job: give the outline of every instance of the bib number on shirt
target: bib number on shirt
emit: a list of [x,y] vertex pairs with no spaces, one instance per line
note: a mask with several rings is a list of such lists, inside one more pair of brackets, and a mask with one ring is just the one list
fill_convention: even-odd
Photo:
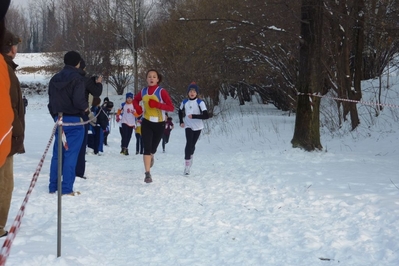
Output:
[[154,116],[150,116],[149,119],[149,121],[154,122],[159,122],[159,118]]

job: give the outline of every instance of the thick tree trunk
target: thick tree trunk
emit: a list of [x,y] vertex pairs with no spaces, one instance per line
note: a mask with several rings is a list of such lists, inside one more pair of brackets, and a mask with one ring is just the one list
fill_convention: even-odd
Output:
[[302,94],[298,96],[297,112],[296,119],[294,136],[291,142],[294,148],[297,147],[302,148],[308,151],[321,150],[322,146],[320,142],[320,123],[319,118],[320,98],[311,95],[318,94],[322,88],[322,68],[321,61],[322,55],[321,51],[322,45],[322,28],[323,18],[322,11],[323,5],[322,1],[316,0],[302,0],[301,15],[301,33],[300,62],[298,85],[298,90]]

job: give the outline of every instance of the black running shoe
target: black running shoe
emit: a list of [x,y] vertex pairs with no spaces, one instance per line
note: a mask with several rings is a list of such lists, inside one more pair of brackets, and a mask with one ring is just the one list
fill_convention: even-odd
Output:
[[147,183],[151,183],[152,181],[151,175],[150,172],[145,172],[145,177],[144,182]]

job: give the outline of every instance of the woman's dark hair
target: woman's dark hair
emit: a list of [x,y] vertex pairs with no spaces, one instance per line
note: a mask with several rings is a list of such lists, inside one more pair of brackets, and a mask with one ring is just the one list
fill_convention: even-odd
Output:
[[162,76],[158,71],[154,69],[151,69],[147,71],[146,76],[147,77],[149,72],[156,72],[159,80],[158,83],[159,85],[162,81]]
[[0,21],[0,42],[2,45],[3,41],[5,32],[5,21],[6,20],[2,19]]

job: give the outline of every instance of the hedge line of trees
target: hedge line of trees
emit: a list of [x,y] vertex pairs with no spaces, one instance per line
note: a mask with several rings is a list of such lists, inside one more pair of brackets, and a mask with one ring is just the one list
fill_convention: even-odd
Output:
[[[77,50],[83,54],[92,72],[102,73],[121,95],[130,83],[135,91],[145,85],[144,74],[148,68],[155,68],[164,74],[164,86],[168,88],[176,105],[185,95],[187,86],[192,80],[197,82],[210,110],[218,104],[220,95],[236,97],[241,105],[251,100],[251,94],[258,93],[264,103],[271,103],[280,109],[303,113],[310,127],[304,132],[317,138],[296,142],[295,146],[303,147],[309,150],[322,148],[317,141],[318,130],[311,132],[311,128],[317,127],[318,115],[308,115],[315,110],[310,107],[309,99],[299,100],[298,92],[323,94],[330,93],[344,99],[361,100],[360,81],[381,76],[385,67],[399,49],[399,0],[304,0],[298,1],[280,0],[152,0],[34,0],[25,11],[11,8],[7,16],[7,26],[23,38],[22,52],[53,52],[60,58],[60,51]],[[356,104],[345,102],[336,102],[342,112],[337,114],[343,122],[349,117],[354,130],[360,122],[357,113]],[[319,100],[313,99],[312,105],[317,106]]]

